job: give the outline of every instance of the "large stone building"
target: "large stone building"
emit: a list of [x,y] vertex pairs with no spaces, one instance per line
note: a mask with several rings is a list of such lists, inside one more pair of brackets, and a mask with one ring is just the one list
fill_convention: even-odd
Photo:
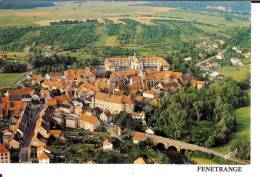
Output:
[[92,108],[97,107],[105,111],[105,110],[109,110],[112,114],[120,113],[122,111],[130,113],[134,111],[134,103],[130,96],[121,95],[123,96],[114,95],[106,94],[108,93],[97,92],[93,98],[92,101]]
[[97,118],[97,117],[85,114],[82,114],[79,119],[79,120],[78,124],[80,128],[82,128],[86,130],[88,130],[92,132],[99,126],[100,126],[100,122]]
[[106,71],[115,71],[129,69],[135,69],[139,70],[148,69],[154,69],[159,71],[162,70],[169,70],[170,66],[170,65],[167,61],[160,57],[144,57],[144,58],[137,56],[134,53],[134,56],[126,57],[121,57],[109,58],[105,59],[105,67]]

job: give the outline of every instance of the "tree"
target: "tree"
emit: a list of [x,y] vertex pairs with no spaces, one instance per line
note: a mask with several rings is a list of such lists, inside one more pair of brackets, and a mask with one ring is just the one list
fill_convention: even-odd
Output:
[[202,113],[201,113],[204,106],[203,101],[201,100],[197,100],[199,101],[195,101],[193,104],[193,106],[195,110],[197,118],[197,121],[200,121],[200,117],[202,116]]
[[188,126],[188,118],[187,120],[188,115],[187,113],[179,103],[172,103],[172,104],[165,108],[163,112],[162,110],[157,120],[156,125],[160,131],[164,133],[166,135],[173,138],[181,138]]
[[237,153],[236,157],[247,160],[250,160],[250,144],[252,144],[248,141],[236,140],[233,142],[232,143],[230,147],[231,151],[237,151],[238,155]]

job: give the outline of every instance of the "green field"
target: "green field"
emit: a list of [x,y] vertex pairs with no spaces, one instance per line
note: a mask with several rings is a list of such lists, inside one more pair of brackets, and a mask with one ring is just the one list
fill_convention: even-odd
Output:
[[246,79],[250,74],[250,65],[249,65],[242,67],[228,66],[221,68],[220,73],[224,75],[224,77],[230,77],[237,81],[241,81]]
[[[66,20],[71,19],[76,20],[76,19],[80,20],[93,19],[93,18],[100,19],[104,18],[114,20],[118,22],[118,18],[126,17],[137,18],[140,20],[140,17],[149,16],[149,17],[166,18],[181,19],[179,20],[190,21],[195,20],[203,23],[215,25],[220,27],[221,26],[231,27],[236,26],[248,26],[250,22],[249,20],[244,20],[234,19],[231,23],[225,20],[223,16],[215,14],[210,14],[207,12],[199,12],[188,10],[184,10],[172,8],[164,7],[134,6],[128,6],[139,2],[95,2],[81,3],[61,2],[56,5],[58,6],[40,8],[30,9],[4,10],[0,10],[0,26],[15,26],[22,25],[20,26],[31,25],[48,25],[48,22],[58,20]],[[213,28],[203,27],[210,31],[215,29]]]
[[25,73],[0,73],[0,86],[10,87],[11,86],[23,77],[24,77]]
[[247,107],[243,107],[236,110],[237,122],[237,132],[233,133],[231,137],[231,141],[226,145],[221,147],[214,148],[215,150],[226,153],[231,152],[230,146],[235,140],[239,140],[250,141],[250,106],[245,106]]

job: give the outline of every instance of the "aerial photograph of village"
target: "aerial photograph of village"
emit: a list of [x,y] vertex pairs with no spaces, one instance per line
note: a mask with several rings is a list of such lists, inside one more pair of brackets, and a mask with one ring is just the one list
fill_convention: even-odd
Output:
[[250,164],[250,96],[251,88],[250,81],[251,53],[251,2],[242,1],[136,1],[56,0],[0,0],[0,163],[41,163],[116,164],[202,164],[243,165]]

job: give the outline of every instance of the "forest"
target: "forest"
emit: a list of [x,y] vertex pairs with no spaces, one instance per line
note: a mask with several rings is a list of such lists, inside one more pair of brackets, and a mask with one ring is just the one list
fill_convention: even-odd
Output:
[[[209,147],[222,145],[228,142],[231,134],[236,131],[236,119],[234,111],[237,108],[250,105],[249,95],[242,89],[249,88],[249,83],[245,84],[246,81],[239,83],[230,79],[227,79],[215,82],[213,84],[209,85],[207,89],[197,90],[191,87],[185,87],[181,89],[176,93],[172,95],[167,95],[160,100],[154,116],[156,117],[154,124],[162,134],[172,138],[183,139],[189,142]],[[204,127],[203,131],[195,131],[201,128],[202,125]]]
[[50,1],[38,0],[40,1],[26,0],[4,0],[0,1],[0,9],[29,9],[39,7],[47,7],[54,6],[54,3]]

